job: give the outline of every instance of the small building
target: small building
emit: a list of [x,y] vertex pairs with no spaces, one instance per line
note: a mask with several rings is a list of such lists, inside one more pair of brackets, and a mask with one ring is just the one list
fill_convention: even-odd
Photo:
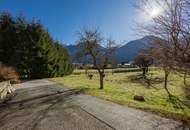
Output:
[[117,64],[117,68],[134,68],[133,61],[129,61],[131,62],[125,62],[127,63],[124,62],[120,64]]

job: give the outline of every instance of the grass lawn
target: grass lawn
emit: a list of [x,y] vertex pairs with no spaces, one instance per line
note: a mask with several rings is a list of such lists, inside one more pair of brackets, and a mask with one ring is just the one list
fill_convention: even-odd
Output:
[[[78,74],[74,74],[64,77],[54,78],[48,80],[54,81],[58,83],[64,84],[65,87],[78,89],[82,89],[84,93],[100,98],[112,101],[119,104],[131,106],[137,108],[148,110],[164,114],[179,115],[186,116],[190,117],[190,109],[184,105],[176,98],[170,101],[166,92],[163,87],[163,72],[160,70],[155,71],[151,71],[148,76],[151,82],[150,87],[141,77],[141,72],[136,72],[120,73],[114,74],[110,73],[106,73],[104,90],[99,90],[99,82],[98,78],[99,78],[97,74],[92,74],[95,76],[90,81],[84,73]],[[169,79],[168,87],[171,93],[179,98],[180,100],[185,101],[186,99],[186,94],[184,93],[183,76],[172,74]],[[139,95],[144,96],[146,102],[139,102],[134,100],[133,97],[135,95]],[[190,77],[188,80],[189,81]]]

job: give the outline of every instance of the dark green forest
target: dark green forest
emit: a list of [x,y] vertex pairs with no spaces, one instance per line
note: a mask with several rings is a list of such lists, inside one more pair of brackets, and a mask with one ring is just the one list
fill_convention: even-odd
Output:
[[45,27],[37,20],[27,21],[23,16],[13,17],[10,13],[4,12],[0,14],[0,62],[7,65],[15,68],[18,72],[21,78],[26,79],[32,79],[39,78],[52,77],[63,76],[72,73],[72,64],[70,60],[69,55],[67,51],[60,42],[57,41],[52,38]]

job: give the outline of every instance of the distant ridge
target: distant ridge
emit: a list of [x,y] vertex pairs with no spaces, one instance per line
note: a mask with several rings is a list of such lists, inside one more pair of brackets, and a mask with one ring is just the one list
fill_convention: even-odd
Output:
[[116,54],[118,64],[119,63],[124,62],[128,62],[134,60],[134,59],[138,54],[141,50],[146,48],[158,38],[154,36],[147,36],[140,39],[136,40],[134,40],[129,42],[117,49]]
[[[125,44],[116,50],[116,53],[117,63],[128,62],[134,60],[134,59],[138,54],[141,50],[146,48],[151,44],[157,39],[158,39],[157,37],[153,36],[147,36],[143,37],[143,38],[131,41]],[[69,45],[65,47],[69,50],[70,55],[74,55],[78,50],[78,49],[77,45]],[[91,62],[90,58],[87,58],[88,62],[92,63]],[[81,60],[77,62],[82,62]]]

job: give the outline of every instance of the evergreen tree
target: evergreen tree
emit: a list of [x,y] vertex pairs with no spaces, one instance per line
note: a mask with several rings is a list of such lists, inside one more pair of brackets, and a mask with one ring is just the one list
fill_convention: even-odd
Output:
[[40,22],[34,20],[31,22],[27,22],[23,16],[21,16],[14,18],[8,13],[2,13],[0,16],[0,62],[7,64],[16,68],[22,78],[41,78],[48,77],[63,76],[72,73],[72,66],[67,50],[58,42],[53,40],[53,39],[48,32],[43,26]]

